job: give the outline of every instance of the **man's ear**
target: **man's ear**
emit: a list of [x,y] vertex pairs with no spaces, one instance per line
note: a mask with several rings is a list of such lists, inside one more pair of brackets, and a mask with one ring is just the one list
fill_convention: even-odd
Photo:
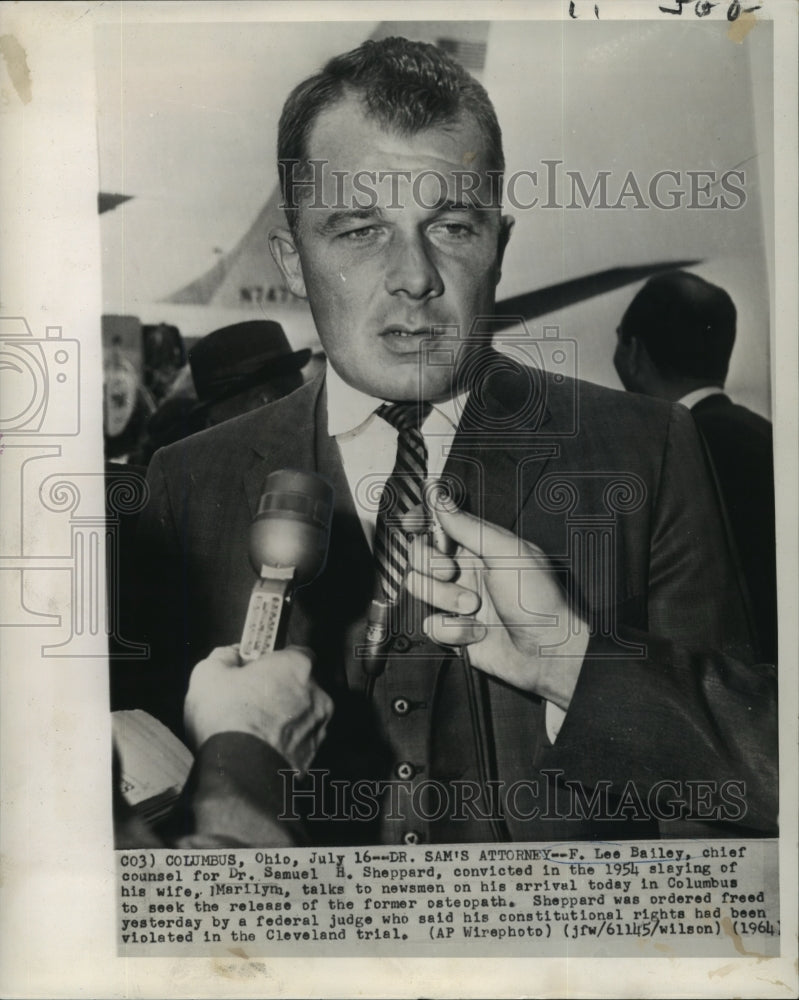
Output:
[[628,369],[631,377],[634,381],[635,391],[648,395],[667,399],[671,398],[666,389],[663,378],[644,341],[632,335],[629,345]]
[[290,229],[280,227],[270,231],[268,239],[271,254],[287,285],[292,293],[299,298],[306,298],[306,290],[301,261],[296,238]]
[[496,280],[498,285],[501,276],[502,264],[504,259],[504,255],[509,241],[512,230],[515,224],[515,218],[509,215],[503,215],[500,220],[500,228],[498,236],[497,253],[497,264],[496,268],[497,274]]
[[627,347],[628,353],[627,358],[629,367],[632,374],[637,374],[641,368],[643,363],[648,356],[645,348],[641,341],[634,335],[631,335],[627,343]]

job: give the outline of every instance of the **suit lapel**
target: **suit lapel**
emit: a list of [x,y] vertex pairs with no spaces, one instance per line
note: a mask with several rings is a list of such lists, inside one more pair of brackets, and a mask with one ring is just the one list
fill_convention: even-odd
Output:
[[251,442],[251,463],[243,475],[243,484],[251,516],[255,514],[266,476],[270,473],[285,468],[291,468],[315,471],[315,415],[317,400],[324,384],[320,376],[284,399],[265,407],[256,434]]
[[[479,391],[471,393],[445,471],[464,484],[467,510],[490,523],[515,531],[522,513],[544,472],[561,459],[560,437],[568,426],[562,395],[544,372],[528,369],[519,376],[507,372],[503,364],[491,365],[490,360],[486,370],[492,371]],[[545,738],[545,703],[485,674],[481,676],[489,732],[486,737],[493,751],[494,775],[507,783],[529,778],[538,747]],[[512,837],[530,837],[530,829],[521,829],[509,818]]]
[[549,406],[545,374],[528,368],[522,378],[508,374],[504,365],[492,363],[495,355],[489,355],[485,366],[488,373],[479,388],[471,390],[444,472],[455,481],[455,487],[464,497],[463,507],[475,516],[512,531],[528,498],[550,461],[561,453],[557,441],[547,436],[554,430],[552,410]]
[[329,553],[330,572],[328,576],[331,589],[340,591],[335,595],[335,603],[347,623],[355,622],[358,629],[365,624],[366,611],[373,595],[374,581],[373,557],[365,536],[343,465],[337,441],[328,434],[326,392],[323,386],[317,401],[315,435],[316,468],[333,486],[335,494],[334,512]]
[[284,468],[294,468],[318,472],[330,482],[335,492],[335,516],[342,516],[348,521],[354,518],[359,527],[360,539],[356,545],[368,548],[357,514],[336,441],[327,433],[327,414],[325,381],[322,375],[287,398],[285,407],[279,404],[269,407],[265,414],[268,418],[261,425],[258,437],[252,442],[253,462],[243,475],[243,483],[251,515],[255,514],[266,476],[272,472]]

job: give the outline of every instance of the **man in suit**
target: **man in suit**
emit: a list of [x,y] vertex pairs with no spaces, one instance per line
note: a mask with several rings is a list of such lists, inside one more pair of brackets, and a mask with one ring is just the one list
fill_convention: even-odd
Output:
[[707,449],[744,578],[761,658],[776,664],[777,644],[774,483],[772,429],[770,422],[747,408],[734,403],[723,391],[736,334],[736,309],[727,291],[687,272],[677,271],[652,277],[635,296],[619,325],[614,364],[626,389],[676,402],[690,409]]
[[[333,696],[335,711],[307,785],[286,784],[286,816],[304,813],[312,842],[337,844],[656,835],[661,820],[676,837],[685,821],[730,820],[721,789],[739,760],[741,729],[708,721],[707,698],[725,720],[740,718],[733,706],[762,696],[755,675],[727,688],[718,662],[701,678],[691,660],[652,666],[640,628],[692,648],[709,645],[746,660],[750,654],[738,593],[693,423],[685,410],[543,371],[541,342],[521,337],[514,358],[494,353],[489,342],[494,294],[513,221],[501,212],[502,136],[486,92],[462,68],[432,46],[388,38],[337,58],[291,93],[281,117],[278,146],[288,225],[271,234],[272,252],[292,292],[308,298],[329,364],[327,372],[284,399],[157,453],[147,475],[153,499],[141,519],[146,637],[153,645],[150,691],[153,707],[176,726],[187,676],[199,658],[239,638],[254,577],[247,555],[248,528],[268,473],[286,466],[319,472],[332,483],[336,496],[327,565],[316,581],[298,591],[290,616],[289,641],[316,651],[316,679]],[[425,561],[396,526],[419,532],[420,521],[399,504],[407,485],[444,480],[463,514],[439,514],[459,545],[456,564]],[[668,818],[651,798],[658,782],[713,784],[709,812],[684,804]],[[376,607],[390,606],[388,637],[377,650],[368,641]],[[468,511],[486,547],[461,532]],[[391,567],[404,585],[387,598]],[[381,514],[377,498],[381,488],[390,497]],[[394,425],[397,410],[416,415]],[[619,809],[631,793],[643,801]]]

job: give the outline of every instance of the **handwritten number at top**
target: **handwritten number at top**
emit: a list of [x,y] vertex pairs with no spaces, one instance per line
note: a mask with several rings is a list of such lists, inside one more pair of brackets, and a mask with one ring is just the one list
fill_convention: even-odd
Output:
[[[711,0],[697,0],[694,4],[694,12],[698,18],[707,16],[718,3],[711,2]],[[664,13],[676,15],[681,15],[686,4],[695,0],[673,0],[675,7],[659,6],[659,10]],[[727,21],[734,22],[740,15],[742,11],[740,0],[732,0],[727,10]],[[743,9],[743,13],[752,13],[762,8],[762,4]]]
[[[671,0],[676,5],[671,7],[660,5],[658,9],[663,13],[673,15],[681,15],[686,4],[692,3],[694,7],[694,14],[700,18],[708,16],[715,7],[719,6],[719,0],[678,0]],[[743,13],[752,13],[760,9],[764,5],[760,4],[742,9],[740,0],[732,0],[727,9],[726,16],[728,21],[733,22]],[[575,0],[570,0],[568,8],[569,18],[574,19],[579,19]],[[599,4],[594,4],[593,10],[596,20],[600,17]]]
[[[576,12],[576,5],[574,0],[570,0],[568,11],[569,15],[573,19],[577,19],[580,17]],[[595,4],[593,9],[594,13],[596,19],[599,19],[599,8],[598,4]]]

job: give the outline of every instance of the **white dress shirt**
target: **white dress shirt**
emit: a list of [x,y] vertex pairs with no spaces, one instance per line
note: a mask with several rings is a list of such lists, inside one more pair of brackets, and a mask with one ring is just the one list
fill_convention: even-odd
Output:
[[724,395],[724,390],[717,386],[706,386],[701,388],[694,390],[677,400],[676,402],[690,410],[697,404],[704,399],[714,395]]
[[[380,493],[395,465],[398,430],[374,412],[385,402],[347,385],[328,363],[326,376],[327,382],[328,434],[338,442],[345,473],[368,544],[373,547]],[[434,405],[420,428],[428,450],[428,481],[441,477],[468,396],[466,392]],[[566,713],[552,702],[546,702],[546,729],[548,738],[554,743]]]
[[[375,410],[385,402],[347,385],[328,364],[327,379],[328,432],[338,443],[347,480],[369,545],[373,545],[380,491],[393,470],[396,459],[398,430],[387,421],[376,415]],[[439,479],[449,454],[468,393],[462,393],[451,399],[435,404],[420,429],[428,449],[428,481]]]

